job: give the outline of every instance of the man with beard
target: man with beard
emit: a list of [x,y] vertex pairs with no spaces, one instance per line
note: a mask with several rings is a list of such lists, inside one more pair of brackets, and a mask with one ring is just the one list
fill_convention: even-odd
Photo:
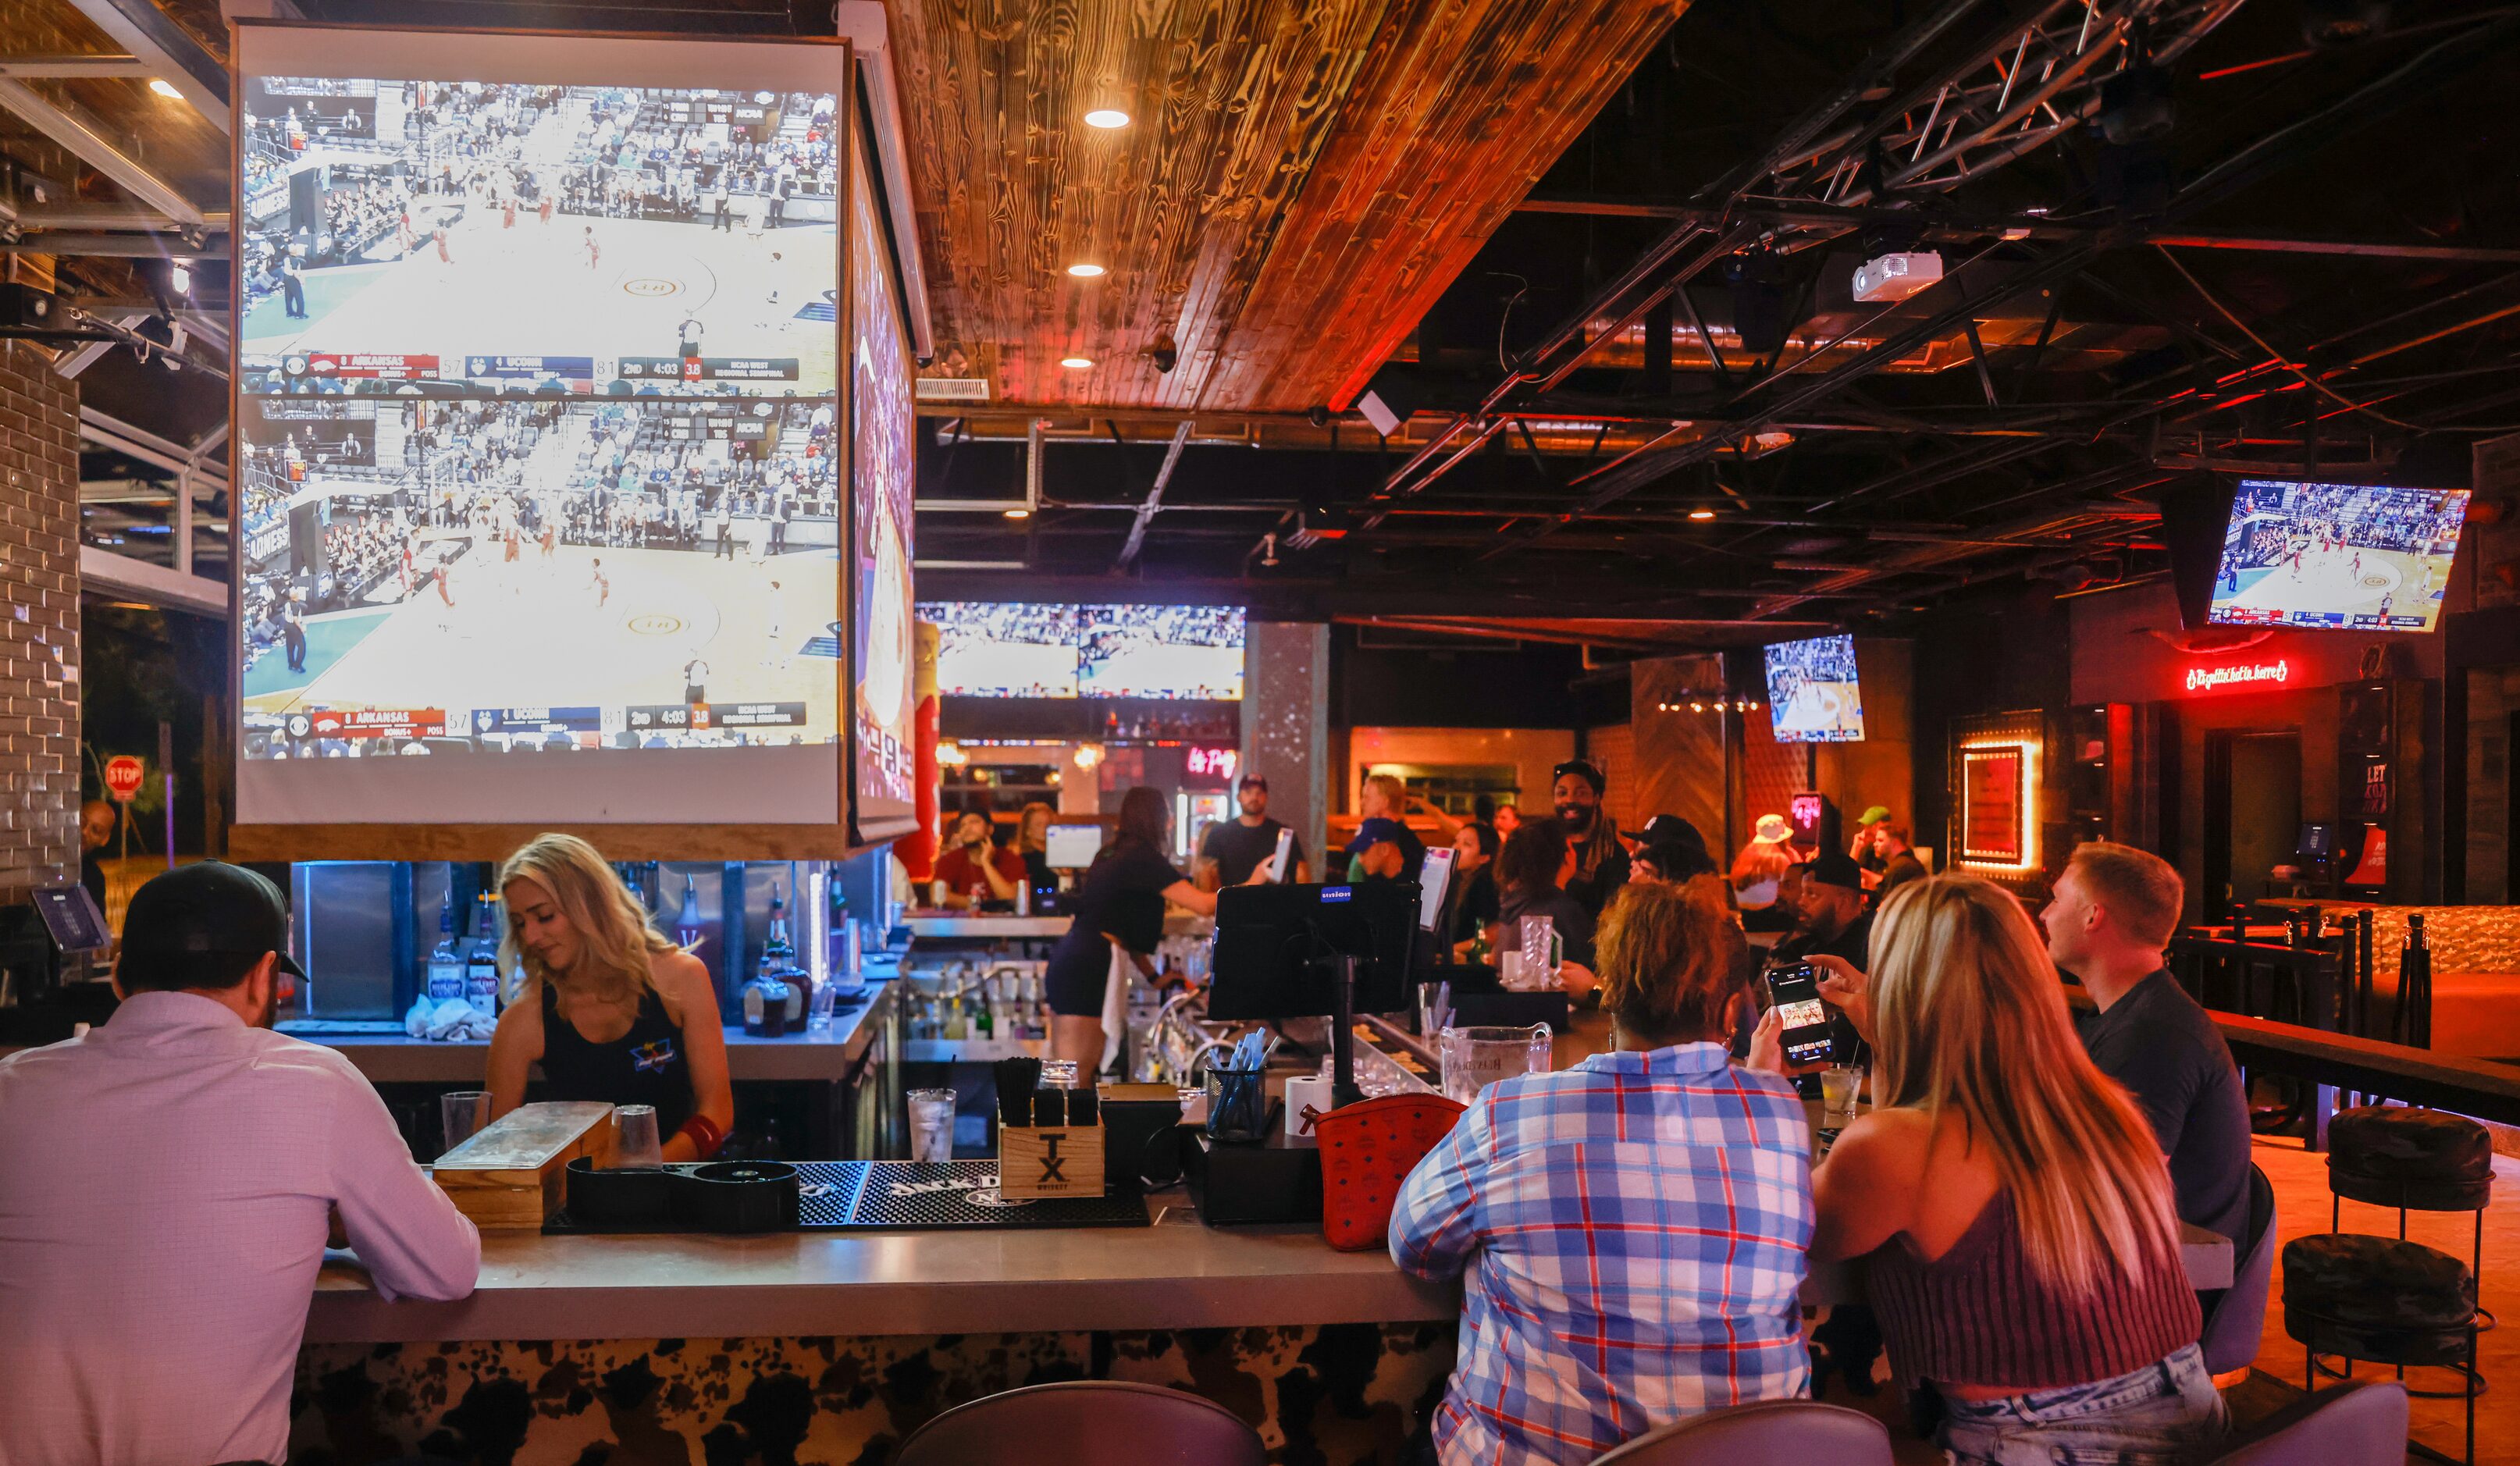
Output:
[[1574,874],[1564,882],[1564,890],[1597,921],[1609,899],[1629,880],[1632,861],[1613,824],[1599,807],[1607,781],[1599,769],[1589,761],[1577,759],[1558,764],[1553,771],[1552,798],[1555,815],[1566,830],[1569,851],[1574,861]]
[[[1268,815],[1269,790],[1266,778],[1257,773],[1243,775],[1237,787],[1240,818],[1210,826],[1201,843],[1196,879],[1202,890],[1245,883],[1260,864],[1274,856],[1280,831],[1287,827]],[[1302,884],[1309,874],[1300,839],[1290,842],[1288,880]]]
[[477,1230],[414,1162],[393,1118],[369,1083],[337,1051],[270,1032],[285,975],[303,976],[287,952],[288,918],[278,890],[257,873],[210,861],[157,875],[132,897],[114,984],[123,1000],[108,1022],[80,1037],[0,1060],[0,1372],[12,1395],[0,1417],[0,1461],[281,1461],[288,1447],[292,1380],[331,1218],[338,1222],[382,1297],[452,1301],[472,1293],[480,1262]]

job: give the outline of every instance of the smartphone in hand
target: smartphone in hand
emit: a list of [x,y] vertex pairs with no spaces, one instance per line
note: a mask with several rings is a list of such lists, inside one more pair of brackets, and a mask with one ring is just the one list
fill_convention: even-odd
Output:
[[1833,1041],[1829,1015],[1819,992],[1819,971],[1813,963],[1796,961],[1769,969],[1765,976],[1771,1002],[1779,1012],[1782,1028],[1778,1039],[1787,1063],[1799,1066],[1826,1060],[1832,1053]]

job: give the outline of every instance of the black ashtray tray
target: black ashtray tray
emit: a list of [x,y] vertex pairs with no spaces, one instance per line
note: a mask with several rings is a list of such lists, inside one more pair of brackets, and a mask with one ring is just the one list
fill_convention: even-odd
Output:
[[675,1174],[670,1193],[673,1220],[700,1231],[748,1232],[792,1229],[799,1224],[800,1180],[795,1167],[777,1161],[737,1161],[705,1164]]
[[598,1169],[590,1158],[581,1156],[568,1162],[565,1168],[565,1210],[573,1220],[583,1224],[605,1227],[662,1225],[673,1217],[672,1198],[680,1179],[675,1172],[658,1169]]

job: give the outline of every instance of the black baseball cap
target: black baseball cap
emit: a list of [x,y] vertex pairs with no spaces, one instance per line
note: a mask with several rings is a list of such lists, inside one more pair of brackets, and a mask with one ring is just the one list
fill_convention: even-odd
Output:
[[151,878],[132,896],[125,914],[121,959],[147,964],[211,955],[257,956],[266,952],[278,954],[280,969],[301,980],[306,974],[288,951],[288,915],[280,891],[270,880],[255,871],[221,862],[207,861],[179,866]]
[[1590,761],[1580,758],[1558,763],[1552,771],[1552,779],[1572,774],[1585,779],[1598,797],[1606,789],[1606,778],[1600,770]]
[[1702,851],[1707,849],[1703,835],[1691,822],[1676,815],[1663,814],[1652,817],[1633,837],[1646,847],[1672,844],[1693,846]]
[[1828,851],[1817,856],[1809,863],[1805,878],[1807,884],[1816,882],[1861,893],[1864,889],[1861,869],[1855,861],[1843,853]]
[[1266,793],[1269,787],[1266,777],[1256,773],[1246,773],[1239,779],[1237,785],[1238,789],[1244,787],[1257,787]]

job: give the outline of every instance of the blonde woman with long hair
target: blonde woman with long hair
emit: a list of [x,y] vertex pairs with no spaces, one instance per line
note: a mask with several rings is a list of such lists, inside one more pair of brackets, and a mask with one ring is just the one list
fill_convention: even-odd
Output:
[[[1850,1125],[1815,1175],[1815,1263],[1869,1257],[1868,1291],[1901,1380],[1932,1385],[1944,1404],[1940,1443],[1961,1466],[2047,1466],[2067,1450],[2162,1463],[2202,1456],[2222,1435],[2226,1415],[2197,1347],[2201,1313],[2182,1265],[2169,1173],[2149,1126],[2125,1090],[2096,1071],[2074,1033],[2059,980],[2036,929],[2011,894],[1982,879],[1943,875],[1908,883],[1884,903],[1871,938],[1869,978],[1829,957],[1822,989],[1873,1045],[1875,1110]],[[1753,1063],[1780,1070],[1774,1012],[1754,1042]]]
[[503,971],[523,967],[523,990],[500,1016],[491,1044],[487,1072],[494,1119],[523,1103],[530,1067],[542,1064],[547,1098],[653,1106],[666,1162],[708,1159],[722,1143],[735,1112],[716,990],[703,964],[652,927],[643,907],[593,846],[571,835],[543,834],[519,849],[501,866],[497,877],[508,918],[499,953]]

